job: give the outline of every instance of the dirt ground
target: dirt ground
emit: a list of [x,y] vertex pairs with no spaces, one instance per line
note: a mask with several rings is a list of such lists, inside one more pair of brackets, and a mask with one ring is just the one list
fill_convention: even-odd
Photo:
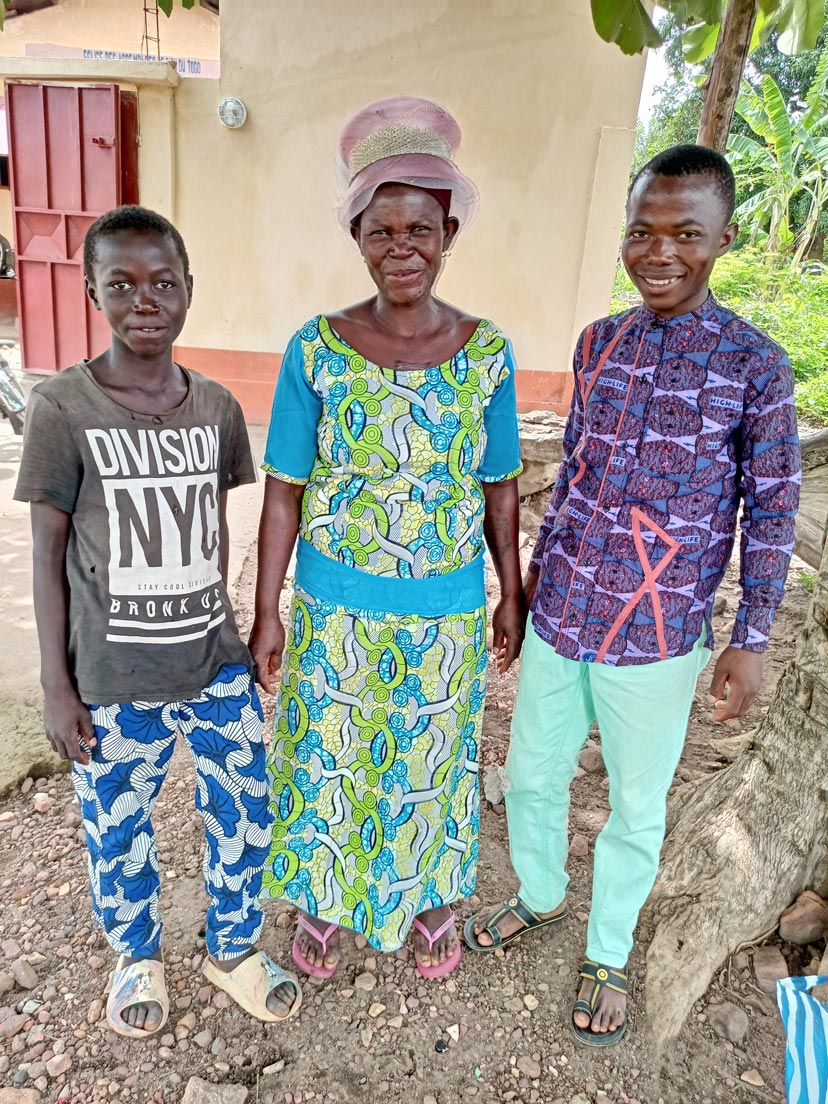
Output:
[[[784,1042],[774,1000],[757,989],[748,960],[731,961],[667,1053],[653,1053],[644,1016],[646,932],[641,932],[631,964],[631,1029],[623,1043],[606,1052],[582,1050],[568,1032],[567,1021],[585,941],[594,840],[608,814],[602,774],[577,777],[573,788],[571,830],[588,838],[590,854],[571,861],[570,919],[558,930],[516,943],[493,957],[466,954],[459,970],[445,983],[425,983],[415,971],[408,948],[387,959],[349,938],[335,979],[324,983],[305,982],[302,1014],[286,1025],[260,1025],[245,1016],[202,979],[204,893],[200,873],[204,838],[192,801],[193,773],[184,744],[177,750],[154,816],[162,867],[167,973],[173,1007],[164,1034],[138,1044],[109,1033],[102,1018],[102,999],[112,955],[90,919],[81,828],[68,776],[28,780],[0,803],[0,1086],[33,1089],[32,1096],[0,1094],[2,1104],[92,1104],[97,1101],[180,1104],[189,1077],[249,1088],[248,1104],[381,1101],[438,1104],[472,1101],[481,1104],[635,1104],[750,1104],[783,1100]],[[506,817],[484,800],[478,894],[459,909],[462,920],[480,903],[500,899],[517,888],[509,862]],[[791,655],[809,602],[795,561],[785,602],[775,622],[763,694],[752,713],[753,723],[766,707],[780,671]],[[710,722],[706,698],[711,666],[700,681],[677,784],[726,765],[707,742],[724,734]],[[517,672],[491,674],[481,766],[504,763]],[[706,1003],[726,999],[743,1006],[751,1023],[746,1037],[737,1047],[716,1035],[707,1022]],[[290,963],[291,910],[271,905],[263,946],[280,964]],[[716,617],[717,641],[726,642],[738,598],[733,568],[720,593],[728,607]],[[245,567],[240,593],[241,628],[250,624],[255,547]],[[794,972],[804,972],[809,956],[785,947]],[[753,1087],[740,1079],[748,1070],[758,1070],[765,1087]]]

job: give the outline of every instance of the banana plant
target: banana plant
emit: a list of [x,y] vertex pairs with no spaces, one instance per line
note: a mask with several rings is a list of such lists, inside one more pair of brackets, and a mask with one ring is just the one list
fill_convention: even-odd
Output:
[[[795,264],[801,263],[816,232],[820,217],[828,203],[828,54],[826,50],[821,58],[805,100],[804,110],[791,111],[771,75],[765,75],[758,90],[745,83],[736,105],[736,111],[752,130],[752,135],[734,134],[729,137],[728,148],[740,186],[749,190],[749,197],[737,208],[736,219],[749,228],[751,242],[763,245],[771,256],[791,255]],[[791,214],[793,203],[803,197],[807,200],[807,212],[798,229],[792,225]]]
[[[824,0],[756,0],[757,10],[752,47],[766,40],[771,31],[779,32],[778,46],[783,52],[793,54],[814,48],[824,19]],[[617,44],[624,53],[633,54],[662,45],[662,40],[642,0],[591,0],[593,23],[598,33],[605,41]],[[685,48],[689,61],[700,62],[716,49],[727,0],[660,0],[660,6],[670,11],[680,23],[687,25]]]

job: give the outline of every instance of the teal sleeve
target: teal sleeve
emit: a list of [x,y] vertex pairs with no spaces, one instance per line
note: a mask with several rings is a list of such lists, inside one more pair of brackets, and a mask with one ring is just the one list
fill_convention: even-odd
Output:
[[511,343],[507,341],[504,352],[504,365],[508,369],[484,412],[484,424],[487,440],[484,456],[478,472],[480,479],[485,482],[499,482],[517,476],[521,470],[519,430],[516,406],[515,375],[517,368]]
[[283,358],[277,382],[273,403],[263,466],[266,472],[287,482],[306,483],[317,456],[317,431],[322,409],[322,401],[305,374],[301,337],[296,333],[289,343]]

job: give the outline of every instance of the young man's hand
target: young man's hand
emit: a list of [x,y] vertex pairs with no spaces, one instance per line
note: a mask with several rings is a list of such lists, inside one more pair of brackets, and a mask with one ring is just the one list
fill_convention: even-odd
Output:
[[730,646],[722,652],[715,667],[710,689],[711,704],[714,704],[713,722],[718,724],[731,719],[742,717],[747,713],[760,689],[762,682],[762,654]]
[[285,631],[283,625],[279,617],[265,622],[255,618],[248,645],[256,666],[256,681],[269,695],[274,695],[277,689],[276,680],[282,664],[282,658],[285,645]]
[[524,598],[526,615],[528,615],[539,581],[540,573],[529,568],[526,572],[523,578],[523,582]]
[[51,745],[61,759],[88,765],[90,756],[80,742],[81,738],[88,749],[94,747],[97,742],[90,712],[71,685],[58,689],[45,691],[44,722],[45,731]]

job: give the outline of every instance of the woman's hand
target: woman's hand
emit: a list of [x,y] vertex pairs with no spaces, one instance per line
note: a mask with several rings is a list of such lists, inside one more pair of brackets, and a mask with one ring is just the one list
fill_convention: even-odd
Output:
[[523,590],[513,595],[503,596],[495,608],[492,619],[493,639],[492,650],[499,675],[505,673],[520,653],[525,634],[526,620],[526,608]]
[[256,666],[256,681],[269,695],[275,695],[277,689],[276,682],[281,667],[285,641],[285,630],[280,618],[264,621],[258,618],[254,622],[248,645]]

